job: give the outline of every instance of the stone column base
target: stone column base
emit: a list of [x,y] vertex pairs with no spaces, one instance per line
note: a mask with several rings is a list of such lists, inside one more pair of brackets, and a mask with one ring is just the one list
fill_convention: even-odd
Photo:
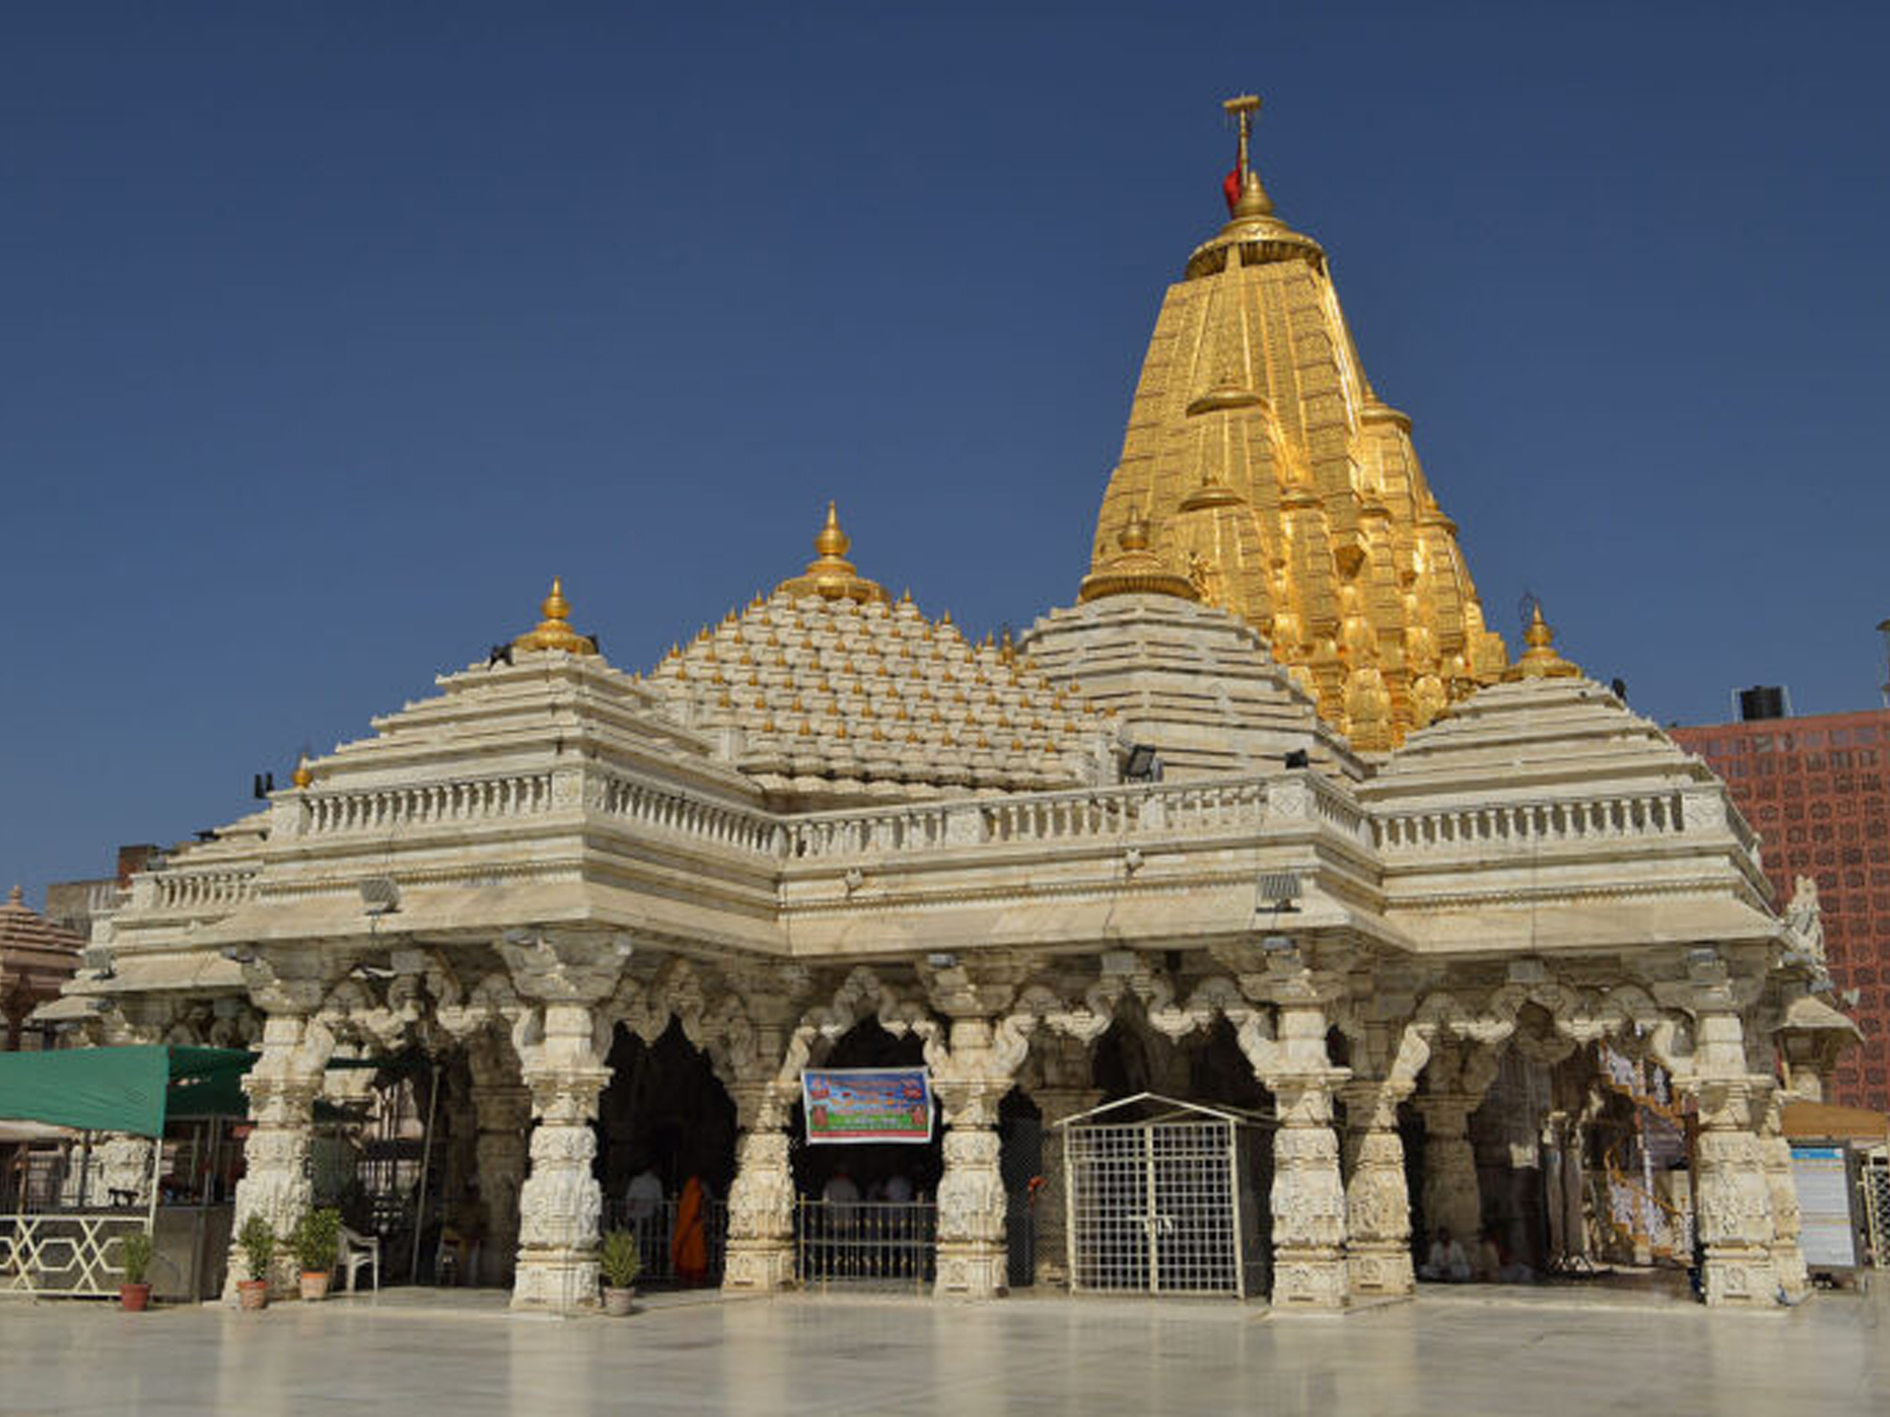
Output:
[[1008,1293],[1008,1256],[1004,1245],[978,1241],[941,1241],[937,1247],[935,1296],[983,1299],[1002,1297]]
[[732,1240],[726,1253],[722,1289],[729,1292],[772,1292],[792,1287],[796,1280],[794,1247],[790,1241]]
[[1411,1255],[1407,1247],[1368,1247],[1354,1243],[1346,1256],[1352,1293],[1362,1299],[1410,1298],[1415,1294],[1415,1274]]
[[1347,1261],[1339,1255],[1314,1254],[1310,1255],[1278,1250],[1275,1257],[1271,1306],[1275,1312],[1337,1312],[1346,1308],[1348,1271]]
[[560,1249],[528,1247],[519,1252],[511,1304],[513,1309],[558,1311],[595,1308],[599,1301],[599,1267],[597,1252],[591,1249]]
[[1772,1308],[1777,1305],[1780,1285],[1769,1250],[1755,1248],[1747,1250],[1709,1249],[1704,1266],[1705,1301],[1709,1306],[1728,1307]]
[[1798,1244],[1794,1243],[1775,1245],[1771,1252],[1772,1267],[1778,1283],[1790,1300],[1795,1302],[1808,1296],[1812,1289],[1808,1268]]

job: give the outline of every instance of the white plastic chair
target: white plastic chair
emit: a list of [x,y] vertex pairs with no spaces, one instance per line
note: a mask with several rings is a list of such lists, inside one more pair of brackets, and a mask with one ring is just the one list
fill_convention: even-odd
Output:
[[381,1244],[379,1237],[363,1235],[344,1226],[340,1232],[342,1243],[338,1264],[344,1274],[344,1287],[346,1292],[353,1293],[356,1274],[361,1267],[371,1265],[373,1290],[378,1293]]

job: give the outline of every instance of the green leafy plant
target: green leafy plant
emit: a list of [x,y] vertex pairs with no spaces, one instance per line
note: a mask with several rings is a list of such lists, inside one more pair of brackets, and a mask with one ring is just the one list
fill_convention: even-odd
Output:
[[128,1285],[139,1285],[145,1282],[145,1277],[154,1255],[153,1238],[142,1229],[125,1234],[119,1241],[119,1256],[124,1275],[124,1283]]
[[259,1282],[268,1280],[269,1266],[278,1246],[278,1242],[267,1221],[259,1215],[252,1215],[244,1223],[237,1236],[238,1247],[243,1251],[251,1282]]
[[608,1287],[623,1289],[631,1287],[640,1272],[642,1265],[640,1248],[635,1234],[626,1230],[614,1230],[605,1235],[600,1256],[600,1268]]
[[339,1250],[341,1219],[339,1209],[324,1207],[305,1212],[296,1225],[289,1241],[301,1271],[327,1273],[334,1268]]

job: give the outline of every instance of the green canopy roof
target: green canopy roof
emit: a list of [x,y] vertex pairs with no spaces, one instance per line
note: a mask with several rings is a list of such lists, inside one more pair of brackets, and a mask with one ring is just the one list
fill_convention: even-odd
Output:
[[0,1054],[0,1118],[42,1122],[82,1129],[162,1136],[166,1117],[246,1116],[248,1104],[239,1084],[257,1057],[246,1050],[162,1045],[135,1045]]

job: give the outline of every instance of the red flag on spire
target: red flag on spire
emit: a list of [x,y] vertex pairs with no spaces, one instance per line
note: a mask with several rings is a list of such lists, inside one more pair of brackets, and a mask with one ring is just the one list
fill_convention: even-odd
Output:
[[1239,167],[1229,170],[1223,181],[1223,194],[1231,217],[1241,194],[1242,186],[1242,175]]

